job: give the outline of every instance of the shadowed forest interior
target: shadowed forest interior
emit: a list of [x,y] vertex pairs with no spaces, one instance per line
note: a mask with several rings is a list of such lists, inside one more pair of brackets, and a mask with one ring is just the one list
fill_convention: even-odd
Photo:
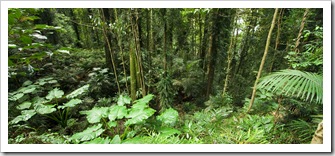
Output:
[[8,137],[10,144],[301,144],[322,143],[323,93],[323,9],[303,8],[200,8],[169,9],[137,8],[133,9],[107,8],[74,8],[70,9],[54,8],[9,8],[8,13]]

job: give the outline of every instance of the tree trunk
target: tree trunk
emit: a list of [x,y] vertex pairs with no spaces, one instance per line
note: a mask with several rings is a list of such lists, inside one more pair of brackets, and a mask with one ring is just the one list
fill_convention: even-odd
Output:
[[[235,31],[239,32],[238,31],[238,28],[234,29],[233,30],[233,31],[230,42],[228,53],[228,61],[226,73],[226,77],[224,82],[223,95],[222,93],[223,98],[224,96],[227,91],[229,80],[230,76],[231,66],[232,59],[234,55],[234,47],[233,49],[234,42],[236,42],[238,36],[238,32],[235,37],[234,34],[235,36]],[[234,24],[234,26],[233,27],[237,25],[237,16],[235,21]]]
[[271,63],[269,68],[269,72],[271,72],[273,67],[273,65],[275,61],[276,56],[278,48],[280,36],[280,31],[281,21],[283,14],[283,9],[280,9],[279,17],[277,21],[277,33],[276,38],[275,49]]
[[218,9],[214,9],[216,10],[213,10],[212,24],[211,31],[209,38],[209,44],[208,55],[207,74],[207,83],[206,96],[207,100],[209,96],[212,92],[212,88],[214,77],[214,73],[215,63],[217,52],[217,39],[218,31],[217,27],[219,18],[219,14]]
[[256,94],[257,84],[261,75],[262,70],[265,62],[269,47],[271,38],[272,31],[274,27],[276,18],[278,12],[278,8],[276,8],[274,13],[272,22],[268,35],[266,44],[264,53],[259,69],[254,85],[252,93],[252,96],[250,102],[249,107],[247,111],[248,113],[251,109],[252,105],[253,105]]
[[300,43],[300,39],[302,35],[302,31],[303,31],[307,16],[309,9],[310,8],[306,8],[304,13],[303,18],[301,22],[300,29],[298,35],[296,39],[296,41],[295,45],[294,50],[296,53],[297,54],[300,52],[299,47]]
[[[130,44],[129,48],[130,50],[129,54],[130,62],[130,81],[131,95],[132,101],[135,101],[136,99],[137,84],[136,71],[136,59],[135,54],[133,49],[133,45]],[[130,42],[132,42],[131,40]]]
[[142,96],[144,97],[146,94],[146,90],[144,76],[142,62],[141,46],[140,39],[139,29],[138,24],[138,12],[136,8],[132,14],[132,12],[130,9],[131,21],[130,19],[135,45],[136,64],[137,74],[136,72],[137,76],[136,75],[138,82],[136,83],[138,83],[142,90]]
[[107,30],[106,26],[108,22],[107,21],[106,19],[110,19],[109,13],[109,9],[104,8],[102,11],[104,13],[101,13],[104,23],[102,27],[103,27],[103,34],[106,42],[105,47],[106,61],[112,61],[110,62],[106,62],[110,69],[113,69],[115,77],[115,80],[117,84],[118,90],[118,94],[122,93],[121,92],[120,87],[116,70],[116,66],[115,66],[113,54],[111,45],[110,40],[111,42],[111,33]]
[[[123,38],[122,40],[122,32],[121,32],[117,30],[117,39],[118,45],[121,55],[123,70],[126,81],[126,87],[127,93],[129,93],[128,84],[127,78],[127,74],[125,66],[124,56],[123,52],[122,43]],[[121,22],[118,19],[118,13],[116,8],[114,8],[114,14],[116,22],[117,23]]]
[[[80,33],[78,28],[78,24],[76,22],[72,22],[73,25],[72,25],[76,35],[76,40],[77,38],[75,45],[77,46],[75,47],[82,48],[82,45],[80,43],[81,39],[80,38]],[[73,21],[76,21],[76,17],[74,13],[74,11],[75,10],[71,9],[70,14]]]

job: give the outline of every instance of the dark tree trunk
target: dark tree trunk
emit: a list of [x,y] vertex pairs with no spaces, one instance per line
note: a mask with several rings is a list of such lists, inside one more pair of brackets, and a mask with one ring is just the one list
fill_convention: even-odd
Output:
[[[72,25],[76,34],[76,40],[77,38],[75,45],[77,46],[75,47],[82,48],[82,46],[80,42],[81,42],[80,36],[80,32],[79,31],[77,22],[72,22]],[[77,21],[76,18],[75,14],[74,13],[73,9],[71,9],[70,14],[73,21]]]

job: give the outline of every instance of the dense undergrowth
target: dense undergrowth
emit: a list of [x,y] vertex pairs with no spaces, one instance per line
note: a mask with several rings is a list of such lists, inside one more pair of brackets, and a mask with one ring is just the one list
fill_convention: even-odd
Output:
[[[129,143],[152,144],[270,144],[309,143],[319,121],[317,117],[303,116],[303,114],[317,114],[321,108],[314,107],[304,108],[302,102],[288,98],[284,99],[285,106],[280,107],[276,116],[275,111],[279,107],[274,94],[261,89],[255,101],[255,105],[250,113],[246,114],[246,107],[237,107],[233,105],[232,97],[227,94],[223,97],[219,95],[213,96],[201,106],[197,106],[190,100],[177,105],[166,105],[164,109],[159,110],[156,95],[150,94],[133,102],[126,93],[119,95],[115,94],[113,78],[108,70],[104,68],[101,59],[102,51],[93,52],[86,50],[75,49],[71,55],[56,56],[63,57],[51,62],[53,66],[49,69],[40,70],[41,78],[32,81],[27,80],[18,88],[9,92],[9,108],[10,112],[9,121],[9,143],[32,144],[47,144],[82,143],[87,144],[94,143],[103,144],[110,143],[125,144]],[[245,99],[246,104],[250,99]],[[63,64],[67,65],[63,68]]]

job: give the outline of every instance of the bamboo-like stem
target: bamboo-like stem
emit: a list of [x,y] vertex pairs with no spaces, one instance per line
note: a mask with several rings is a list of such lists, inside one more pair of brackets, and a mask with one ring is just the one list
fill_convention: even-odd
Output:
[[272,21],[272,22],[268,35],[266,44],[264,53],[259,69],[254,85],[252,93],[252,95],[249,105],[249,107],[247,111],[248,112],[250,111],[255,99],[257,87],[257,84],[261,75],[262,70],[265,62],[269,47],[271,38],[272,31],[274,27],[276,18],[278,12],[278,8],[276,8],[274,14]]
[[[120,96],[121,90],[120,92],[120,87],[117,74],[116,69],[115,63],[114,60],[114,56],[112,54],[112,49],[110,43],[109,39],[108,41],[106,26],[106,23],[104,23],[102,27],[103,27],[103,35],[105,39],[108,46],[108,48],[110,52],[112,63],[114,73],[118,89],[118,93]],[[103,13],[102,9],[101,8],[101,12],[99,11],[102,17],[103,21],[106,22],[106,20]]]

